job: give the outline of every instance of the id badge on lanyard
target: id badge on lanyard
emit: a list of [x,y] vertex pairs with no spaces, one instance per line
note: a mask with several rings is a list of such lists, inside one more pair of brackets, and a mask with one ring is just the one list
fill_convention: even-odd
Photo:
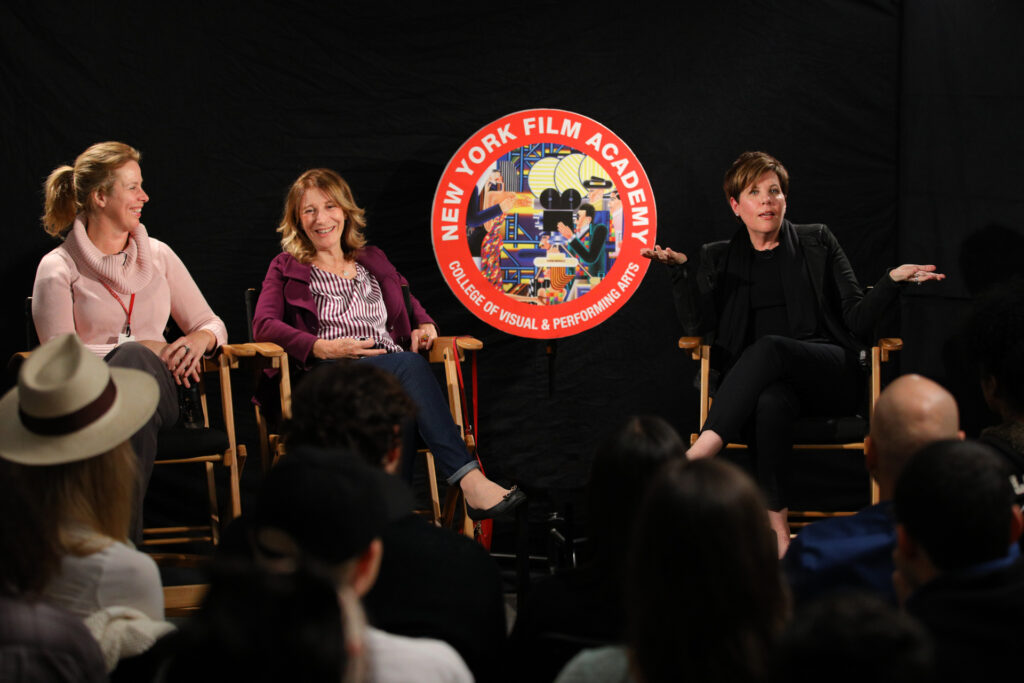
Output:
[[117,301],[125,313],[126,317],[125,324],[122,330],[118,335],[117,345],[119,346],[127,342],[137,341],[131,330],[131,317],[134,305],[135,297],[135,293],[131,293],[129,305],[126,307],[122,300],[110,286],[103,282],[104,286],[108,291]]

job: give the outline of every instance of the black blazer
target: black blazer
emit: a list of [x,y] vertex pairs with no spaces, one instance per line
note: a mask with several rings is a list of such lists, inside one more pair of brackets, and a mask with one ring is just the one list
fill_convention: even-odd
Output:
[[[830,336],[846,348],[860,352],[870,345],[868,339],[885,309],[898,298],[900,286],[889,277],[888,272],[865,294],[860,286],[845,254],[831,231],[823,224],[796,225],[784,220],[782,228],[800,251],[807,276],[813,290],[819,321]],[[741,229],[733,239],[702,245],[696,269],[691,261],[672,267],[673,291],[677,310],[686,335],[704,335],[712,345],[726,350],[725,358],[732,358],[743,348],[745,330],[719,320],[723,305],[739,286],[737,278],[725,271],[729,252],[739,240],[748,240],[747,232]]]

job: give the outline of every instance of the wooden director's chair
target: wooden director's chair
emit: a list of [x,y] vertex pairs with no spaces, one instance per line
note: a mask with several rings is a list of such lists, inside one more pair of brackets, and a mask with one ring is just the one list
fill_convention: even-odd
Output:
[[[831,450],[864,452],[864,437],[868,434],[869,422],[882,386],[881,373],[882,363],[889,361],[891,353],[902,349],[903,343],[900,338],[880,338],[870,350],[870,372],[868,392],[868,417],[857,415],[834,418],[799,418],[794,426],[794,449],[804,451],[826,451]],[[699,403],[699,429],[689,437],[692,445],[706,421],[713,398],[710,394],[710,359],[711,347],[700,337],[681,337],[678,342],[679,348],[690,352],[691,358],[698,363]],[[798,528],[824,517],[849,515],[856,511],[789,510],[790,526]],[[870,480],[870,499],[872,504],[878,503],[879,493],[877,483]],[[725,446],[729,449],[746,449],[746,444],[730,443]]]
[[[444,381],[451,414],[470,452],[475,453],[475,436],[467,426],[462,389],[459,379],[459,364],[466,360],[466,352],[476,352],[483,348],[483,343],[476,338],[465,336],[438,336],[428,354],[429,363],[441,365],[444,372]],[[233,356],[250,358],[256,361],[256,368],[261,370],[269,368],[279,371],[279,387],[280,414],[285,420],[291,416],[291,387],[288,355],[279,345],[267,342],[252,342],[252,321],[258,292],[250,288],[246,293],[246,306],[250,343],[230,345]],[[433,523],[455,529],[472,538],[475,526],[467,515],[464,498],[459,487],[449,487],[442,507],[433,455],[427,448],[418,452],[424,455],[428,483],[429,507],[424,513]],[[285,452],[285,446],[265,410],[255,404],[255,417],[259,434],[261,459],[265,471],[275,464]]]

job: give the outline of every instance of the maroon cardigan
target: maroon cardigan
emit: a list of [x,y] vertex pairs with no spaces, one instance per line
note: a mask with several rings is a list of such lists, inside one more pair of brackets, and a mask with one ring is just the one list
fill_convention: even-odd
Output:
[[[253,332],[255,341],[273,342],[282,346],[294,361],[307,368],[311,365],[313,344],[318,338],[319,322],[315,303],[310,290],[310,265],[301,263],[285,251],[274,258],[264,280],[254,315]],[[357,254],[357,261],[373,275],[379,283],[387,313],[386,329],[394,342],[408,350],[411,343],[411,328],[426,323],[435,324],[415,297],[410,296],[411,314],[407,314],[402,288],[407,282],[378,247],[366,246]]]

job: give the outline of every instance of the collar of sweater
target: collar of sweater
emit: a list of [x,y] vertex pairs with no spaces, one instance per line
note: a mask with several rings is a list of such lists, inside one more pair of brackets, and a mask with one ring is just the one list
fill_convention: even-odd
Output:
[[154,266],[151,254],[150,243],[146,229],[141,224],[130,233],[125,250],[116,254],[108,255],[102,253],[88,237],[83,219],[79,215],[63,244],[74,260],[80,272],[108,284],[113,290],[124,294],[128,294],[139,291],[148,285],[154,274]]

